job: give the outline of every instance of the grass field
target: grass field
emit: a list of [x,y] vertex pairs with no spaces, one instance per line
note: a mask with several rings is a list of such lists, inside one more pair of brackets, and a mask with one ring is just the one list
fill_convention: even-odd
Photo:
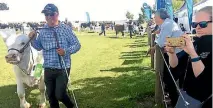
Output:
[[[120,37],[116,39],[114,35],[111,31],[106,37],[102,36],[98,36],[98,33],[76,33],[79,39],[82,46],[81,50],[77,53],[72,56],[72,68],[71,75],[72,87],[69,89],[73,89],[76,96],[79,108],[154,108],[154,87],[155,75],[153,71],[151,71],[150,64],[150,57],[146,57],[147,45],[147,37],[135,37],[131,40],[128,36],[124,38]],[[15,77],[12,69],[12,65],[5,63],[4,56],[6,55],[7,51],[2,39],[0,38],[0,80],[0,108],[19,108],[19,100],[16,93]],[[33,104],[32,108],[36,108],[36,105],[39,97],[38,90],[26,90],[27,92],[26,97],[29,103]]]

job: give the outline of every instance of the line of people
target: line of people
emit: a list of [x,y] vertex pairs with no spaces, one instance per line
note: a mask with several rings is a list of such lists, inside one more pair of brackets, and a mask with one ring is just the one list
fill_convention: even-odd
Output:
[[[195,99],[203,103],[202,108],[211,108],[212,104],[212,43],[212,6],[208,6],[198,11],[195,16],[195,22],[192,23],[192,27],[196,29],[198,39],[197,37],[193,43],[189,36],[185,35],[184,34],[176,23],[171,19],[169,15],[165,9],[159,9],[155,14],[154,18],[155,22],[158,26],[156,34],[158,34],[155,41],[157,45],[151,48],[153,53],[156,47],[160,47],[164,51],[164,57],[166,58],[166,62],[170,64],[170,68],[175,79],[175,80],[179,80],[179,87],[183,90],[190,96]],[[55,44],[55,39],[51,37],[53,32],[49,30],[43,30],[37,38],[32,41],[32,46],[38,50],[43,50],[44,54],[45,82],[47,89],[47,93],[49,98],[50,108],[59,108],[58,100],[64,103],[66,107],[70,108],[74,107],[74,105],[68,96],[66,90],[66,85],[68,82],[64,74],[59,62],[57,62],[58,58],[58,54],[65,57],[66,67],[69,71],[71,68],[71,61],[70,55],[77,52],[81,46],[77,38],[70,27],[65,25],[58,22],[58,18],[59,14],[58,9],[54,4],[47,4],[42,12],[44,13],[47,23],[45,27],[55,30],[58,35],[59,33],[59,43],[62,48],[57,48]],[[165,84],[165,91],[167,91],[172,101],[172,105],[174,106],[178,103],[178,99],[179,95],[175,86],[167,69],[166,65],[164,65],[163,80]],[[180,48],[171,47],[169,43],[166,43],[166,36],[177,37],[183,36],[186,43],[186,45]],[[35,36],[35,30],[28,35],[31,37]],[[65,81],[66,84],[60,84]]]
[[[175,85],[176,81],[178,81],[180,90],[188,96],[195,100],[198,100],[199,104],[202,108],[212,108],[212,50],[212,6],[208,6],[199,10],[195,15],[195,19],[191,26],[196,29],[197,36],[193,40],[188,35],[183,33],[183,32],[176,22],[171,19],[166,9],[160,9],[156,11],[154,19],[155,23],[157,26],[154,32],[157,35],[155,41],[156,45],[150,48],[151,52],[155,52],[156,47],[160,47],[164,54],[165,61],[170,65],[170,69],[175,80],[175,83],[172,79],[167,68],[164,62],[164,70],[162,74],[162,78],[165,85],[164,91],[168,93],[171,100],[171,103],[173,107],[177,106],[180,102],[181,98],[179,93]],[[166,41],[166,37],[180,37],[181,35],[184,39],[186,44],[187,45],[179,47],[171,47],[169,43]],[[189,103],[193,105],[195,103]]]

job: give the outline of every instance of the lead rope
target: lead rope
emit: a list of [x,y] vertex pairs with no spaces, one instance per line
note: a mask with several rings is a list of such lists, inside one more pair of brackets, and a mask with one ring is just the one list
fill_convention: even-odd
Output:
[[[59,58],[59,62],[62,69],[62,64],[63,64],[65,72],[66,72],[66,75],[68,80],[67,89],[69,96],[70,97],[71,97],[69,88],[68,87],[69,81],[70,83],[70,87],[71,85],[71,81],[68,74],[65,63],[63,57],[58,54]],[[57,48],[60,48],[58,39],[56,31],[52,30],[54,31],[54,36],[56,40]],[[74,93],[75,92],[71,89],[74,100],[76,107],[77,108],[78,108],[78,106]],[[62,62],[62,63],[61,64],[61,62]]]

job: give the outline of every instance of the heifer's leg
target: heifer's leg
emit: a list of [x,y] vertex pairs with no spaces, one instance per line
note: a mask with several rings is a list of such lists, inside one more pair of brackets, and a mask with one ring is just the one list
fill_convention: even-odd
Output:
[[30,106],[30,104],[26,101],[25,96],[25,91],[23,82],[18,78],[16,78],[17,80],[17,90],[18,96],[20,100],[20,108],[29,108]]
[[25,90],[24,86],[23,81],[22,82],[23,77],[20,70],[18,69],[20,68],[14,67],[14,71],[16,76],[17,89],[17,93],[20,100],[20,107],[23,108],[29,108],[30,106],[30,104],[26,101],[25,96]]
[[118,33],[117,29],[116,32],[116,38],[118,34]]
[[124,35],[124,31],[122,31],[122,36],[125,37]]
[[44,108],[46,105],[46,101],[45,92],[46,90],[44,82],[44,76],[42,76],[40,80],[39,86],[40,94],[41,94],[40,97],[40,101],[39,106],[40,108]]

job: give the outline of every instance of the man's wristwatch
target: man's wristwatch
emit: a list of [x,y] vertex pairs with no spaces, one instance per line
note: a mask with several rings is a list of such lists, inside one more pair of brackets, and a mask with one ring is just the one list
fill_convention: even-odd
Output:
[[196,62],[200,60],[201,60],[200,56],[199,56],[195,58],[191,58],[191,62]]

